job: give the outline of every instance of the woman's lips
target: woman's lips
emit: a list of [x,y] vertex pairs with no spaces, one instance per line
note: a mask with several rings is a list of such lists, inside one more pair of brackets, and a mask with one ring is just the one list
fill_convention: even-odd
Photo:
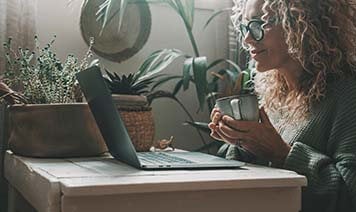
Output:
[[256,59],[257,56],[264,52],[266,52],[266,50],[265,49],[261,50],[258,50],[254,49],[256,50],[252,50],[251,49],[250,54],[253,59]]

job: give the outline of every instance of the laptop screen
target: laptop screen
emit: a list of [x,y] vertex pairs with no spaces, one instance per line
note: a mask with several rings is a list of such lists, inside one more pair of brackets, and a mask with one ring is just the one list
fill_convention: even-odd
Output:
[[121,160],[135,167],[140,167],[140,163],[137,157],[136,152],[130,138],[126,128],[121,118],[119,113],[112,100],[111,94],[103,78],[99,67],[93,66],[76,74],[77,79],[86,99],[100,131],[110,152],[114,158]]

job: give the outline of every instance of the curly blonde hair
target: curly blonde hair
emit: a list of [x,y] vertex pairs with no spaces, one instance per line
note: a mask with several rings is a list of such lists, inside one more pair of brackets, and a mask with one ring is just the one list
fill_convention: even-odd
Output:
[[[279,72],[275,70],[263,73],[256,85],[264,88],[262,89],[255,89],[262,91],[266,106],[271,110],[276,110],[281,106],[286,106],[297,114],[308,114],[313,104],[319,102],[326,93],[327,82],[329,77],[338,78],[353,75],[356,71],[356,0],[264,0],[263,11],[266,16],[271,13],[276,16],[284,31],[285,41],[288,47],[288,51],[291,57],[300,63],[304,70],[303,74],[298,83],[298,89],[289,91],[285,79]],[[233,10],[232,21],[236,27],[242,20],[242,14],[247,0],[234,0],[235,4]]]

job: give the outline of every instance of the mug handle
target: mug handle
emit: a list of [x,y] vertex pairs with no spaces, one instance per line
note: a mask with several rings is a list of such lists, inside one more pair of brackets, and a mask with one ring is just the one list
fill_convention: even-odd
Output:
[[240,104],[240,100],[238,99],[234,99],[230,101],[230,104],[232,109],[233,115],[236,120],[241,120],[242,118]]

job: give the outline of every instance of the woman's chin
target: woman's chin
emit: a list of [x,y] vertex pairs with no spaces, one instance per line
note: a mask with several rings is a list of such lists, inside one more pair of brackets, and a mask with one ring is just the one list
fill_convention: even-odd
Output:
[[270,70],[272,69],[264,65],[259,62],[256,62],[255,67],[258,72],[265,72],[269,70]]

